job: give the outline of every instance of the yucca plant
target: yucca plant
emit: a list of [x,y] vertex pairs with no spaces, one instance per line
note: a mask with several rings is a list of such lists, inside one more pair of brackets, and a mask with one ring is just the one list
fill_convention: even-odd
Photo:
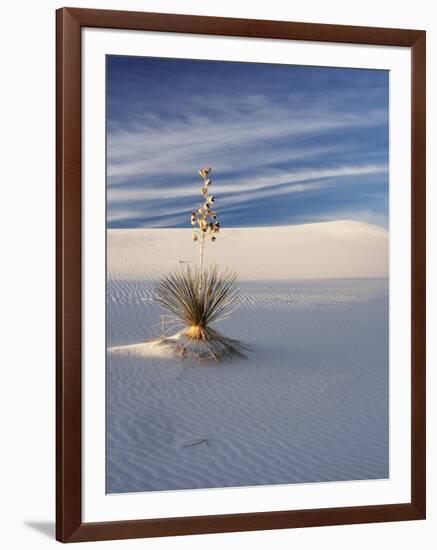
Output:
[[193,228],[193,240],[200,242],[199,268],[190,268],[166,275],[158,284],[156,288],[157,301],[169,313],[168,317],[173,326],[182,328],[174,338],[161,337],[161,343],[176,346],[181,355],[192,355],[199,358],[218,360],[235,355],[244,357],[244,351],[248,349],[237,340],[227,337],[215,329],[211,325],[228,317],[238,303],[239,297],[236,274],[228,271],[220,272],[218,265],[204,269],[204,253],[207,236],[214,242],[220,229],[216,210],[211,207],[215,197],[209,193],[211,168],[204,168],[199,171],[204,183],[201,190],[203,203],[197,211],[192,212],[191,221]]
[[182,329],[178,335],[186,340],[183,345],[186,351],[190,351],[198,357],[219,360],[227,356],[235,355],[244,356],[244,346],[236,340],[229,338],[211,327],[212,323],[222,320],[228,317],[238,302],[239,296],[236,280],[236,274],[225,271],[221,273],[216,265],[207,270],[193,269],[188,268],[184,271],[167,275],[159,283],[157,287],[157,300],[164,309],[170,313],[170,318],[175,326],[179,325]]

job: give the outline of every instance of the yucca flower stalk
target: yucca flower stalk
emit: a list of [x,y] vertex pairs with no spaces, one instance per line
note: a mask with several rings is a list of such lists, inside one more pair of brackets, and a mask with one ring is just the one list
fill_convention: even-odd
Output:
[[239,296],[236,274],[228,271],[220,271],[217,265],[204,269],[204,250],[207,237],[214,242],[220,229],[216,210],[212,208],[215,198],[210,193],[211,180],[210,178],[211,168],[203,168],[198,172],[203,180],[202,193],[203,203],[191,216],[191,224],[193,228],[192,240],[200,242],[199,266],[194,269],[190,268],[166,275],[158,284],[156,288],[157,301],[168,314],[169,320],[173,326],[182,328],[174,337],[169,338],[162,336],[161,344],[173,346],[181,356],[190,354],[200,359],[212,359],[216,361],[235,355],[244,357],[245,346],[236,340],[224,335],[211,326],[214,323],[226,319],[238,304]]
[[200,274],[203,270],[205,242],[208,236],[213,243],[216,239],[216,237],[220,230],[220,224],[217,218],[217,213],[214,207],[215,197],[210,192],[210,187],[212,183],[210,176],[212,170],[208,166],[199,170],[199,174],[203,181],[201,192],[203,199],[202,205],[197,210],[192,212],[191,217],[191,224],[193,227],[193,241],[200,241],[200,258],[199,260]]

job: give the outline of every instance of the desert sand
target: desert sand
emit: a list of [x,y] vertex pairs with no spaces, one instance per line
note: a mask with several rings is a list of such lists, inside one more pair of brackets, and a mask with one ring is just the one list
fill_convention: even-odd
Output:
[[154,299],[154,285],[162,274],[198,263],[198,247],[191,241],[189,229],[132,229],[108,230],[107,289],[107,491],[111,493],[335,481],[385,478],[389,476],[388,442],[388,233],[382,228],[360,222],[340,221],[296,226],[257,228],[222,229],[216,242],[207,245],[205,262],[238,272],[242,302],[230,318],[216,326],[220,331],[249,345],[248,360],[238,359],[215,364],[174,357],[168,350],[148,341],[176,331],[161,320],[162,312]]

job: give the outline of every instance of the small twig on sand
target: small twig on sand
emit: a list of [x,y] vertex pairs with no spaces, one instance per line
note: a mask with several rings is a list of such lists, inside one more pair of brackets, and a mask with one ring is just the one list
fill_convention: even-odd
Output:
[[207,438],[198,438],[200,439],[196,439],[186,442],[188,443],[182,444],[182,447],[187,447],[197,445],[202,443],[206,443],[207,446],[209,446],[209,443]]

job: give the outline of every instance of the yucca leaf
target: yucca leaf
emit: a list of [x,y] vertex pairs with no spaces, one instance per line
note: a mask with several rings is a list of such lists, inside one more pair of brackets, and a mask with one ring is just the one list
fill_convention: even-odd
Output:
[[238,301],[239,295],[236,282],[237,278],[236,274],[226,271],[220,273],[218,267],[214,266],[208,270],[201,272],[197,269],[192,270],[188,266],[186,270],[165,275],[156,288],[157,300],[163,308],[173,314],[188,326],[200,326],[205,328],[210,324],[222,318],[234,308]]

